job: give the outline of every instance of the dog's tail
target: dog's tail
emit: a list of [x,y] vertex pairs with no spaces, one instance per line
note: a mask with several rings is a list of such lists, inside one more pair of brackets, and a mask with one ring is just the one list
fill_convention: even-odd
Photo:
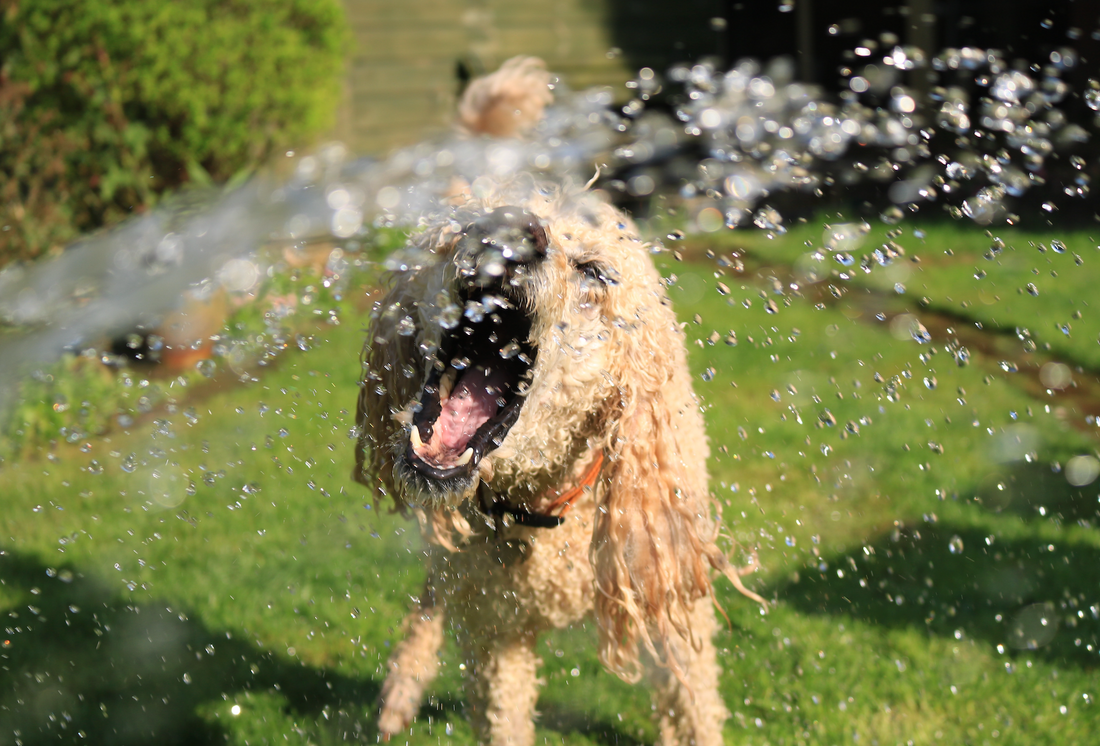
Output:
[[458,107],[458,125],[460,130],[471,135],[486,135],[503,138],[518,137],[528,133],[542,118],[545,108],[554,102],[550,86],[552,77],[541,58],[526,56],[518,56],[508,60],[495,73],[473,80],[464,93]]

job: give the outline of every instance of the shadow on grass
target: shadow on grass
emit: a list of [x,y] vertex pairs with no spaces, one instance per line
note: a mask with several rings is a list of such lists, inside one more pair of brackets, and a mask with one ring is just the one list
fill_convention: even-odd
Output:
[[[0,611],[0,744],[13,734],[23,744],[55,742],[170,744],[225,743],[229,735],[212,715],[229,716],[230,703],[245,692],[260,694],[306,720],[323,717],[323,727],[339,740],[359,738],[376,741],[373,707],[378,695],[378,684],[299,665],[276,656],[253,643],[189,620],[185,609],[161,603],[133,605],[94,579],[79,577],[73,567],[60,566],[50,571],[35,558],[0,550],[0,577],[8,589],[27,594],[25,604]],[[274,736],[281,723],[262,723]]]
[[[380,684],[301,665],[223,630],[213,630],[189,617],[188,610],[167,602],[133,604],[95,578],[81,576],[73,565],[49,568],[34,557],[0,549],[0,578],[7,590],[26,597],[19,605],[0,609],[0,744],[19,742],[25,746],[69,741],[96,744],[211,744],[254,737],[253,743],[279,741],[289,727],[309,742],[378,741],[375,710]],[[640,743],[610,721],[595,720],[575,709],[548,707],[541,724],[564,734],[576,732],[592,743],[634,746]],[[419,712],[419,723],[445,722],[464,710],[462,701],[446,697],[430,697]],[[218,722],[232,717],[229,709],[236,701],[248,711],[231,733]],[[278,717],[264,718],[265,710]]]
[[[641,746],[646,742],[626,733],[622,723],[616,723],[611,720],[595,720],[588,715],[573,709],[568,709],[547,705],[539,708],[540,713],[539,726],[564,735],[579,734],[587,741],[608,746]],[[648,697],[648,692],[639,688],[636,694],[640,697]],[[603,675],[610,676],[611,674],[604,672]]]
[[[1053,544],[1038,537],[1006,540],[974,528],[926,522],[913,527],[900,527],[853,551],[819,559],[817,564],[791,576],[777,588],[778,596],[795,609],[812,614],[846,615],[865,622],[886,627],[924,627],[929,634],[947,638],[983,640],[992,646],[1003,645],[1007,656],[1022,651],[1057,663],[1092,669],[1100,665],[1100,549],[1086,544],[1063,541]],[[1043,500],[1061,511],[1080,513],[1076,501],[1043,495]],[[1036,516],[1025,501],[1009,502],[1001,507]]]
[[985,508],[997,513],[1015,513],[1027,519],[1047,519],[1062,523],[1071,522],[1087,527],[1095,525],[1100,517],[1100,482],[1084,487],[1074,487],[1069,484],[1064,473],[1053,471],[1049,465],[1022,463],[1005,468],[982,481],[976,492],[977,498]]

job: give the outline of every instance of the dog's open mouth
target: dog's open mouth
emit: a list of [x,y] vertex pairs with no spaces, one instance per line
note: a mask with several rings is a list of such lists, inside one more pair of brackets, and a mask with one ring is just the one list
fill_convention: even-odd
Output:
[[531,322],[526,313],[504,294],[490,292],[474,303],[466,302],[468,312],[455,327],[445,332],[423,390],[420,409],[414,415],[405,459],[420,473],[436,481],[471,474],[485,455],[498,447],[518,418],[535,359],[535,352],[529,341]]
[[456,247],[456,262],[461,288],[457,295],[462,312],[457,322],[440,324],[445,328],[413,418],[405,459],[421,475],[436,481],[471,476],[485,455],[499,447],[519,416],[532,374],[536,352],[530,340],[532,323],[521,302],[521,288],[531,268],[546,255],[548,236],[536,217],[517,207],[500,207],[474,221],[464,231]]

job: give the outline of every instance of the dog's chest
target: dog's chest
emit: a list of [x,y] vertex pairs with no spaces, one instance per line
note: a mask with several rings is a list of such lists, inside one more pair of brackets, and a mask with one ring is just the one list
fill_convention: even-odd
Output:
[[448,607],[480,626],[488,624],[532,628],[563,627],[580,619],[593,610],[594,600],[594,577],[588,557],[595,507],[591,495],[584,495],[575,505],[562,525],[552,528],[509,527],[485,543],[466,547],[462,552],[439,555],[436,571],[443,581],[440,586],[448,596]]

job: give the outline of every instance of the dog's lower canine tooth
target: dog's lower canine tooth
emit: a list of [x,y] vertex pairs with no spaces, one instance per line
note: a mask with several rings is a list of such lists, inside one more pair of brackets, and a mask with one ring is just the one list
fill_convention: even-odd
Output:
[[423,446],[422,438],[419,432],[418,426],[414,425],[410,432],[410,439],[414,452],[417,452],[421,450]]
[[463,453],[457,460],[455,463],[456,466],[464,466],[470,463],[473,457],[474,453],[472,448],[468,448]]
[[441,378],[438,385],[439,397],[441,402],[449,398],[455,382],[457,374],[454,368],[448,368]]

